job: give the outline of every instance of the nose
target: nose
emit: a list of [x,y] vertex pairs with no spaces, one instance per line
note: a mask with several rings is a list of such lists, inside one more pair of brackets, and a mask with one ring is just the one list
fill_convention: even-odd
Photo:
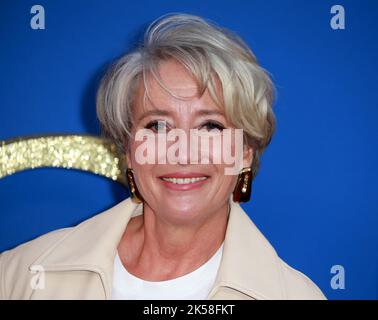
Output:
[[172,130],[169,134],[168,138],[169,140],[169,147],[167,153],[168,163],[177,164],[184,166],[191,164],[191,151],[193,147],[190,140],[190,129],[188,128],[182,129],[184,128],[178,128]]
[[[221,146],[217,144],[220,143],[219,136],[217,141],[213,135],[204,133],[194,129],[186,128],[188,129],[175,129],[169,132],[168,139],[167,157],[168,163],[183,165],[183,166],[191,164],[209,164],[214,154],[213,148],[219,149],[216,153],[220,153]],[[214,142],[218,141],[218,143]]]

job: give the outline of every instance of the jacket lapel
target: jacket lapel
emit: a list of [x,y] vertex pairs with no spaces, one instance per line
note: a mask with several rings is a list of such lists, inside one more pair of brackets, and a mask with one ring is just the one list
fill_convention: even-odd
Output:
[[[34,262],[29,269],[42,266],[45,277],[45,290],[33,290],[31,297],[32,299],[45,295],[49,296],[71,294],[75,292],[74,287],[81,288],[81,287],[88,288],[87,292],[77,291],[85,297],[92,298],[93,292],[88,284],[96,282],[94,279],[100,280],[101,286],[96,286],[102,290],[94,295],[101,299],[110,299],[111,295],[111,290],[114,260],[118,244],[130,218],[135,215],[142,214],[142,206],[134,203],[128,198],[103,213],[85,221],[72,229],[69,233]],[[61,283],[62,285],[73,286],[67,291],[60,288]],[[57,280],[65,278],[67,282]]]
[[230,199],[229,203],[231,207],[229,219],[226,234],[221,264],[216,279],[215,284],[209,295],[209,299],[223,299],[223,297],[236,296],[240,298],[259,299],[284,299],[284,289],[281,282],[280,274],[279,259],[274,249],[271,245],[254,224],[239,204],[234,202]]

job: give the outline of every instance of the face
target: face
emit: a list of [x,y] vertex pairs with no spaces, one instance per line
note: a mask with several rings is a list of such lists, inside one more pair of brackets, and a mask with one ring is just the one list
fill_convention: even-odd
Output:
[[[186,223],[193,222],[198,222],[209,217],[217,212],[227,204],[228,200],[236,185],[237,175],[225,174],[225,168],[231,165],[222,161],[212,161],[225,149],[213,148],[210,141],[208,153],[198,152],[198,162],[194,161],[191,154],[190,129],[197,129],[200,135],[209,133],[220,136],[224,129],[235,129],[227,120],[223,110],[217,106],[207,89],[202,96],[198,96],[196,82],[182,65],[172,60],[160,63],[159,72],[163,82],[175,95],[187,98],[184,100],[173,97],[156,82],[152,76],[148,80],[148,97],[144,99],[145,88],[140,84],[133,108],[133,121],[132,137],[126,156],[128,167],[133,169],[135,182],[137,187],[145,202],[144,204],[163,219],[167,221]],[[175,149],[176,162],[172,163],[168,158],[172,153],[173,144],[179,145],[177,141],[166,141],[166,150],[171,150],[158,155],[158,149],[162,147],[158,139],[159,133],[168,132],[179,128],[182,133],[186,133],[186,144],[181,144],[181,149]],[[155,150],[153,163],[141,163],[139,156],[142,144]],[[252,160],[252,150],[245,147],[242,151],[243,167],[250,167]],[[150,137],[149,143],[135,139],[137,132],[144,129],[148,129]],[[235,152],[234,139],[231,139],[230,149]],[[201,160],[201,155],[208,158],[208,164]]]

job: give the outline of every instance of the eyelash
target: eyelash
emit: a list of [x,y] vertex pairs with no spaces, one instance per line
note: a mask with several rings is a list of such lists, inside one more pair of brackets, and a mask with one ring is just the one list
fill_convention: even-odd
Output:
[[[207,125],[210,125],[214,127],[220,131],[222,131],[226,128],[223,125],[215,121],[208,121],[203,125],[201,126],[203,127]],[[209,131],[211,131],[210,129]]]
[[155,126],[155,129],[154,126],[158,125],[159,123],[163,123],[163,124],[167,122],[160,120],[155,120],[150,122],[144,127],[147,129],[151,129],[156,132],[158,132],[158,131]]
[[[221,124],[215,121],[208,121],[201,125],[201,127],[212,126],[213,126],[213,128],[209,130],[208,128],[208,132],[209,131],[213,130],[214,128],[219,130],[221,131],[225,129],[225,127]],[[156,126],[160,124],[158,123],[166,123],[166,121],[159,120],[155,120],[150,122],[144,127],[147,129],[151,129],[156,132],[158,132],[159,131]]]

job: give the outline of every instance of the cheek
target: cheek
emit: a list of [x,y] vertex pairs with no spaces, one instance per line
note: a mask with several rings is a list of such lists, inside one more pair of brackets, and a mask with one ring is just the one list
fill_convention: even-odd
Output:
[[143,138],[131,141],[131,162],[134,167],[138,165],[162,164],[167,163],[167,156],[170,145],[174,142],[168,142],[161,138],[159,140],[158,136],[150,133],[144,133]]
[[219,174],[223,174],[227,176],[224,180],[230,183],[235,180],[235,176],[241,170],[243,156],[242,145],[243,144],[239,145],[240,142],[236,140],[236,138],[234,135],[229,137],[223,136],[218,139],[216,139],[209,144],[209,149],[205,151],[207,151],[209,155],[210,159],[210,163],[214,164]]
[[153,169],[154,165],[146,163],[146,157],[142,155],[147,153],[142,151],[152,147],[144,141],[140,141],[132,140],[130,144],[129,156],[131,168],[133,169],[135,182],[139,190],[142,194],[149,190],[149,185],[151,185],[151,179],[153,179]]
[[146,164],[142,165],[137,164],[134,168],[134,178],[137,189],[145,200],[150,200],[155,198],[159,193],[157,186],[157,179],[154,173],[154,166]]
[[227,166],[223,164],[219,164],[221,165],[215,165],[213,166],[215,170],[213,170],[217,173],[214,175],[213,188],[217,189],[223,193],[228,193],[232,191],[233,191],[237,181],[238,175],[235,175],[225,174],[225,169]]

